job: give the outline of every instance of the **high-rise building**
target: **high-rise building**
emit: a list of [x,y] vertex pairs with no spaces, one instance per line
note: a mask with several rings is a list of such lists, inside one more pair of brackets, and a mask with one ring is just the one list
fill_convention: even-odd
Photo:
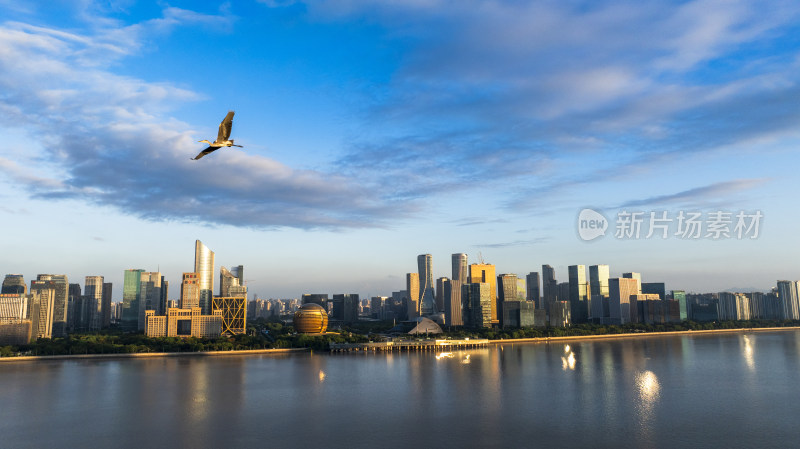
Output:
[[492,304],[495,304],[491,297],[491,293],[492,289],[490,284],[482,282],[476,282],[462,285],[462,314],[464,321],[464,325],[475,328],[490,328],[492,325]]
[[382,296],[375,296],[370,299],[370,315],[375,319],[384,319],[384,307],[387,302],[389,298]]
[[610,324],[626,324],[631,322],[632,316],[630,299],[631,295],[641,294],[639,292],[640,283],[635,278],[611,278],[609,281],[609,308]]
[[303,294],[301,298],[303,304],[313,303],[322,306],[323,308],[327,308],[328,294]]
[[641,292],[644,294],[657,294],[661,300],[666,300],[666,294],[665,283],[654,282],[650,283],[641,283]]
[[606,316],[607,303],[609,295],[609,265],[593,265],[589,267],[590,284],[590,316],[593,322],[597,323],[601,323]]
[[101,329],[102,325],[102,307],[104,292],[103,293],[104,280],[104,276],[86,276],[84,287],[84,301],[86,301],[85,309],[86,313],[85,317],[81,320],[90,331],[95,331]]
[[419,300],[420,294],[420,284],[419,275],[416,273],[407,273],[406,277],[407,295],[407,309],[408,319],[412,320],[420,316]]
[[460,281],[462,285],[468,281],[468,258],[467,254],[461,253],[456,253],[451,255],[452,261],[452,280]]
[[52,327],[52,337],[65,337],[68,332],[67,314],[68,312],[68,280],[66,275],[39,274],[36,280],[48,280],[54,282],[55,295],[53,308]]
[[134,331],[138,330],[140,304],[141,300],[141,279],[144,269],[129,269],[124,271],[123,291],[122,314],[120,323],[120,327],[126,331]]
[[778,297],[781,303],[782,309],[782,319],[789,320],[796,320],[800,319],[800,295],[798,291],[798,281],[793,281],[779,280],[777,283],[777,289]]
[[635,272],[630,272],[626,273],[623,273],[622,278],[635,279],[637,282],[637,293],[635,294],[641,294],[642,292],[642,288],[641,273]]
[[549,317],[550,315],[549,322],[552,327],[566,327],[571,325],[570,308],[570,303],[567,301],[554,301],[550,304]]
[[88,312],[82,294],[80,284],[76,283],[70,283],[68,286],[68,327],[70,331],[79,330],[85,330],[84,326],[87,326],[86,319]]
[[517,288],[517,282],[518,278],[516,274],[501,274],[497,276],[499,301],[518,301]]
[[586,278],[586,270],[584,265],[573,265],[568,267],[569,289],[569,300],[571,308],[571,316],[574,323],[583,323],[587,322],[589,317],[588,284]]
[[434,295],[434,288],[432,270],[432,255],[428,254],[422,254],[417,257],[420,288],[420,311],[421,315],[429,315],[436,312],[436,307]]
[[140,291],[140,298],[138,316],[138,330],[142,331],[145,330],[145,310],[154,310],[156,315],[164,315],[166,312],[166,304],[162,304],[162,285],[161,283],[163,278],[160,272],[142,272],[140,279],[141,284]]
[[461,281],[457,280],[449,280],[444,283],[444,303],[445,325],[450,326],[460,326],[464,325],[462,314],[461,285]]
[[540,278],[538,272],[531,272],[526,276],[527,286],[527,292],[526,300],[534,302],[536,308],[543,309],[542,304],[540,290]]
[[750,320],[750,312],[749,299],[744,293],[720,292],[719,295],[718,308],[719,320]]
[[23,275],[19,274],[7,274],[4,279],[2,285],[2,289],[0,290],[0,294],[27,294],[27,286],[24,280]]
[[36,280],[31,282],[30,293],[31,291],[31,300],[29,310],[30,317],[32,321],[31,339],[35,340],[38,338],[53,338],[53,323],[55,301],[57,290],[60,286],[53,280]]
[[473,264],[469,265],[469,275],[470,283],[484,283],[489,284],[489,288],[491,315],[491,324],[499,324],[499,318],[498,311],[500,310],[497,298],[497,282],[495,265],[481,263],[483,264]]
[[222,322],[221,335],[226,336],[230,336],[244,334],[246,330],[246,321],[247,301],[246,297],[214,297],[212,300],[212,309],[222,311]]
[[341,321],[345,323],[355,323],[358,319],[358,313],[360,300],[358,294],[334,294],[331,301],[333,306],[332,319]]
[[101,309],[101,328],[105,329],[110,327],[111,323],[112,311],[112,290],[113,286],[111,282],[103,283],[103,289]]
[[191,273],[182,273],[181,294],[180,308],[187,309],[192,309],[199,306],[200,302],[200,292],[199,281],[197,273],[191,272]]
[[687,304],[686,295],[685,291],[681,290],[672,290],[672,298],[679,303],[679,316],[681,321],[686,321],[688,316],[687,313]]
[[436,279],[436,293],[435,291],[436,308],[437,312],[444,312],[444,285],[449,279],[446,277],[441,277]]
[[555,277],[555,270],[549,265],[542,265],[542,291],[544,307],[549,315],[551,309],[550,305],[558,299],[558,283]]
[[199,305],[203,315],[211,315],[211,303],[213,294],[215,258],[214,252],[204,245],[200,240],[196,240],[195,251],[195,256],[194,271],[197,275],[199,288]]

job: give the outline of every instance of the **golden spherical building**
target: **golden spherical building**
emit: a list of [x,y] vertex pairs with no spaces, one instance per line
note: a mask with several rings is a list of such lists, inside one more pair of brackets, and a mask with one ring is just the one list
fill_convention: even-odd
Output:
[[297,332],[302,333],[323,333],[327,330],[328,320],[328,315],[324,308],[317,304],[313,303],[307,303],[300,307],[294,314],[294,327]]

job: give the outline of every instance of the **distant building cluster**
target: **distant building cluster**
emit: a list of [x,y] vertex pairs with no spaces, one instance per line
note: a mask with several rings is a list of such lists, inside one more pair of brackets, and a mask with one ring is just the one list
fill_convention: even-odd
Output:
[[476,328],[487,327],[515,328],[552,326],[563,327],[579,323],[618,325],[633,323],[659,324],[674,323],[686,320],[703,321],[754,319],[800,320],[798,293],[800,281],[780,281],[772,293],[740,293],[688,294],[682,290],[667,291],[664,282],[642,282],[641,273],[628,272],[617,278],[610,277],[609,265],[572,265],[567,268],[567,282],[558,282],[553,267],[544,264],[540,272],[531,272],[525,275],[497,273],[495,265],[482,262],[469,264],[466,253],[452,254],[452,278],[443,277],[433,280],[432,272],[433,258],[429,253],[417,257],[418,272],[407,273],[405,290],[393,292],[391,296],[377,296],[360,302],[357,295],[334,295],[330,300],[327,294],[307,294],[302,297],[303,304],[314,303],[329,308],[332,322],[350,323],[358,317],[365,319],[413,321],[420,317],[426,317],[443,326]]
[[572,265],[567,268],[567,282],[558,282],[552,265],[542,265],[540,272],[531,272],[523,276],[497,272],[495,265],[482,262],[469,264],[465,253],[452,254],[452,276],[433,279],[433,257],[429,254],[418,255],[417,271],[405,274],[405,289],[392,292],[390,296],[360,298],[358,294],[303,294],[300,299],[248,299],[243,265],[219,268],[219,295],[214,295],[215,253],[198,240],[195,244],[194,271],[182,273],[179,300],[169,300],[169,283],[160,272],[148,272],[142,269],[125,269],[121,303],[111,303],[112,284],[105,282],[103,276],[86,276],[83,288],[78,283],[69,283],[66,275],[41,274],[27,285],[21,274],[8,274],[3,281],[0,297],[0,345],[28,343],[39,338],[59,338],[75,332],[99,331],[115,324],[124,331],[141,332],[153,337],[215,337],[245,333],[247,321],[260,318],[290,320],[304,304],[316,304],[313,314],[301,313],[306,321],[304,329],[316,329],[321,325],[320,310],[328,316],[324,324],[335,326],[363,320],[392,320],[418,325],[423,317],[445,327],[478,328],[563,327],[578,323],[621,324],[633,323],[664,324],[687,320],[704,321],[759,319],[780,320],[800,320],[800,281],[779,280],[773,291],[745,293],[729,292],[694,294],[679,290],[667,291],[663,282],[642,282],[641,273],[629,272],[612,279],[607,265]]
[[214,337],[244,333],[247,316],[247,290],[241,265],[230,269],[221,266],[219,295],[213,296],[214,253],[198,240],[195,245],[195,257],[194,272],[183,273],[179,300],[168,300],[169,283],[160,272],[148,272],[142,269],[129,269],[124,272],[122,303],[112,303],[112,284],[105,282],[103,276],[86,276],[83,288],[77,283],[69,283],[66,275],[41,274],[27,286],[21,274],[7,274],[3,282],[0,297],[0,345],[28,343],[37,339],[65,337],[70,333],[98,331],[116,324],[124,331],[143,332],[149,336],[177,336]]

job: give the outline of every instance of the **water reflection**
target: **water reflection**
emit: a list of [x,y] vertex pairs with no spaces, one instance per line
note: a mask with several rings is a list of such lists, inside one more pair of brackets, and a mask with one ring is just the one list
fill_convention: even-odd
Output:
[[572,352],[570,345],[565,345],[564,349],[565,355],[561,357],[562,363],[562,368],[564,371],[571,370],[575,370],[576,360],[574,352]]
[[743,355],[747,366],[750,371],[755,371],[755,365],[753,345],[749,336],[747,335],[742,335],[744,345],[743,346]]

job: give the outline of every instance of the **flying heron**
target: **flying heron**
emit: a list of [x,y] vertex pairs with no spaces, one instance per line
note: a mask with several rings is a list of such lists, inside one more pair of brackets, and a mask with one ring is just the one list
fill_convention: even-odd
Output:
[[189,159],[197,160],[210,153],[222,147],[232,147],[230,146],[242,147],[243,146],[234,144],[234,140],[229,139],[232,127],[232,120],[234,115],[234,111],[229,111],[228,113],[220,124],[217,138],[213,143],[207,140],[201,140],[198,142],[203,142],[210,145],[195,157]]

